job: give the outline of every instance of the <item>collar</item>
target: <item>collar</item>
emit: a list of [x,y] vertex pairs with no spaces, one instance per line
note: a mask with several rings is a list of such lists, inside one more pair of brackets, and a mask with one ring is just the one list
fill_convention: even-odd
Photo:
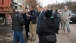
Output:
[[63,10],[66,12],[70,10],[65,10],[67,11]]
[[41,13],[43,10],[42,8]]

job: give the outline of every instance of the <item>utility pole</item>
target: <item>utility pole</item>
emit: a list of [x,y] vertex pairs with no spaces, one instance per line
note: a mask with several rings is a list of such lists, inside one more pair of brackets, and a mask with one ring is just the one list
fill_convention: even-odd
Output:
[[72,0],[69,0],[70,3]]
[[56,0],[56,4],[57,4],[57,0]]

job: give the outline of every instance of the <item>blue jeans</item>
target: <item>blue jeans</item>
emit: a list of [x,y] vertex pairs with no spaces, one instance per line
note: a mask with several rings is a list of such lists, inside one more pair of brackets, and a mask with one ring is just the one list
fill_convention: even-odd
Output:
[[13,35],[14,39],[14,43],[18,43],[19,40],[20,42],[21,43],[25,43],[23,36],[22,30],[21,32],[19,31],[14,31]]

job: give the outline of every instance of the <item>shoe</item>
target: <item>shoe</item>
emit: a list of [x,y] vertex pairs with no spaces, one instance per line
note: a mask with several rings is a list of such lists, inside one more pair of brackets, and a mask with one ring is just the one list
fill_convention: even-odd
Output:
[[40,43],[39,41],[38,43]]
[[72,36],[70,35],[72,34],[68,33],[68,37]]
[[31,40],[33,38],[30,37],[27,39]]
[[58,32],[55,34],[60,34]]
[[35,41],[37,39],[31,39],[31,42]]
[[59,34],[58,30],[56,33],[57,34]]

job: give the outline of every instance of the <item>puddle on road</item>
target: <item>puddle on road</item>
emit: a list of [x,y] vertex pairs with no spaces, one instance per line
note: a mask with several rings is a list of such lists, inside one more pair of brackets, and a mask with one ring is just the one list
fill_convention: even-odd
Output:
[[6,36],[0,35],[0,41],[13,41],[13,37],[12,33],[8,33]]

